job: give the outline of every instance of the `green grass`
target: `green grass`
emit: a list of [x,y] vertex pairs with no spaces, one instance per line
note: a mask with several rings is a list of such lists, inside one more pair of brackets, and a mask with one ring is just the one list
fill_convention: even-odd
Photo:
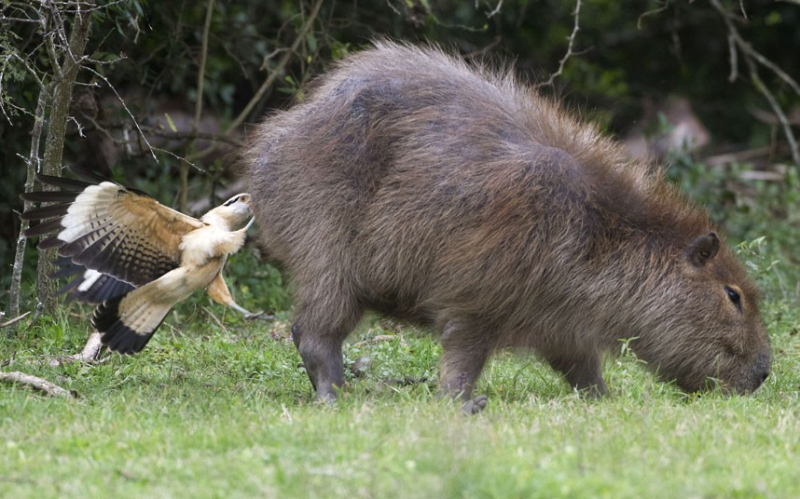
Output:
[[[437,400],[434,389],[440,348],[434,339],[386,321],[371,320],[347,343],[347,361],[367,356],[372,362],[359,378],[350,374],[348,390],[334,408],[317,404],[293,343],[286,336],[285,324],[245,323],[214,305],[207,308],[222,320],[223,330],[204,308],[204,297],[181,306],[140,356],[113,358],[98,366],[43,367],[33,363],[42,356],[69,353],[80,347],[87,329],[86,310],[54,322],[45,318],[12,341],[3,339],[0,355],[5,360],[16,354],[12,368],[44,377],[80,393],[79,400],[47,399],[22,387],[0,386],[0,497],[41,499],[53,497],[476,497],[800,497],[800,314],[791,305],[777,301],[765,310],[776,353],[773,376],[751,397],[689,396],[647,374],[633,357],[608,358],[604,373],[613,396],[592,402],[577,396],[548,368],[530,356],[501,353],[486,369],[478,391],[490,396],[486,412],[472,417],[463,416],[452,402]],[[427,380],[405,386],[391,381],[406,377]]]
[[[586,400],[574,394],[554,372],[531,356],[500,353],[487,367],[476,392],[489,395],[489,407],[480,415],[465,417],[454,403],[435,397],[440,347],[435,340],[419,332],[375,317],[350,338],[344,354],[348,365],[363,357],[371,361],[358,377],[348,372],[348,388],[334,408],[317,404],[295,348],[288,336],[288,312],[279,313],[276,323],[248,323],[199,296],[177,307],[142,354],[92,366],[45,367],[36,363],[43,358],[76,352],[87,338],[89,308],[71,307],[55,320],[42,318],[10,340],[0,333],[0,362],[14,358],[3,370],[19,370],[49,379],[80,394],[78,400],[48,399],[23,387],[0,385],[0,498],[101,497],[198,497],[495,498],[561,497],[662,498],[800,497],[800,309],[797,302],[800,269],[796,264],[798,202],[787,202],[784,222],[771,220],[767,214],[717,206],[737,229],[735,240],[769,237],[739,246],[739,252],[763,290],[762,314],[773,341],[773,374],[753,396],[688,395],[648,374],[630,355],[607,359],[603,371],[613,396],[600,400]],[[241,305],[251,309],[286,310],[290,305],[279,274],[246,251],[230,259],[231,287]]]

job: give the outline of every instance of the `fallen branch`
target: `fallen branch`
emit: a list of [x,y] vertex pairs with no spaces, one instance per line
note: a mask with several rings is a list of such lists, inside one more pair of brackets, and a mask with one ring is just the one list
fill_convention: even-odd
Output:
[[387,335],[377,335],[371,338],[354,343],[352,347],[358,347],[363,346],[369,344],[376,344],[380,342],[387,341],[393,341],[399,337],[396,335],[389,334]]
[[391,386],[409,386],[419,384],[427,383],[429,378],[425,376],[421,377],[416,377],[408,376],[401,378],[389,378],[384,381],[385,384]]
[[41,392],[46,395],[56,397],[73,397],[77,398],[77,392],[67,390],[53,383],[38,377],[16,371],[6,373],[0,372],[0,382],[11,384],[20,384]]
[[90,335],[84,347],[81,352],[67,356],[61,356],[50,360],[47,364],[54,367],[67,365],[79,362],[92,365],[102,363],[108,359],[101,360],[99,359],[103,346],[101,340],[102,334],[95,332]]
[[4,323],[0,323],[0,329],[13,325],[20,321],[26,317],[32,312],[29,311],[11,320]]
[[[237,147],[242,147],[245,143],[234,137],[211,133],[195,132],[182,132],[178,131],[164,130],[154,127],[141,125],[141,130],[150,135],[173,140],[178,140],[199,139],[203,140],[224,142]],[[124,143],[124,141],[114,138],[115,142]]]
[[716,167],[738,162],[751,162],[759,158],[766,157],[770,154],[771,150],[769,146],[762,147],[740,151],[720,154],[703,158],[701,161],[712,167]]

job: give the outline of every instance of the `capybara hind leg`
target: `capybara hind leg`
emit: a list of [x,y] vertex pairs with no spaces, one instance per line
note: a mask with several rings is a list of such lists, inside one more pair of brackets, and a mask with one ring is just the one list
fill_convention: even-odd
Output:
[[449,325],[445,330],[442,339],[443,351],[441,361],[440,388],[443,394],[456,398],[460,398],[464,401],[463,410],[470,414],[480,412],[486,405],[486,396],[472,397],[472,393],[489,353],[485,340],[486,336],[456,329],[456,326]]
[[332,403],[336,397],[336,392],[344,386],[344,373],[342,347],[344,340],[359,320],[361,315],[353,314],[346,318],[320,325],[320,320],[315,319],[314,314],[306,312],[297,313],[292,328],[293,340],[298,349],[310,380],[317,393],[317,399]]
[[546,359],[552,368],[560,372],[571,386],[585,394],[594,397],[600,397],[606,395],[608,392],[602,376],[601,363],[600,355],[597,352],[580,355],[546,355]]

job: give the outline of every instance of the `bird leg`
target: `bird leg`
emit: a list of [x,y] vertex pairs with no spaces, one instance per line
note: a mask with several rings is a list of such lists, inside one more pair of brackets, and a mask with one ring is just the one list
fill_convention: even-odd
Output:
[[251,217],[251,218],[247,224],[245,224],[247,225],[238,231],[242,232],[247,232],[247,231],[253,224],[255,220],[255,217]]
[[254,313],[250,312],[236,303],[233,298],[220,272],[216,276],[209,285],[207,291],[211,299],[221,304],[231,308],[239,312],[248,320],[259,318],[268,319],[272,318],[272,316],[267,315],[262,311]]

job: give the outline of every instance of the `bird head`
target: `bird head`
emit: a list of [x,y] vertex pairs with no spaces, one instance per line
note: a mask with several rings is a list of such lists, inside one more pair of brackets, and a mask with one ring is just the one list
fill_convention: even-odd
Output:
[[250,206],[251,198],[250,194],[245,193],[241,193],[232,197],[222,204],[206,213],[201,219],[203,222],[220,227],[230,231],[242,225],[252,214]]

